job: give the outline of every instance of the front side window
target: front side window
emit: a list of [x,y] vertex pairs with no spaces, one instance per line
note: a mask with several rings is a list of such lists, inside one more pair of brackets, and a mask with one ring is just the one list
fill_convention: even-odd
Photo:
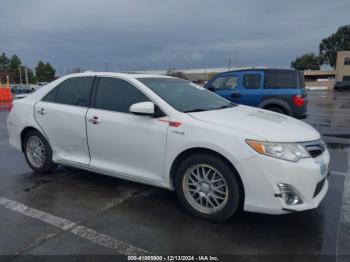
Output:
[[216,79],[214,81],[211,86],[216,90],[225,89],[233,89],[237,87],[238,83],[238,76],[226,76],[224,77],[219,77]]
[[129,113],[130,106],[135,103],[144,102],[150,101],[150,99],[133,85],[126,81],[121,79],[104,77],[99,79],[98,88],[97,87],[95,107],[99,109],[125,113]]
[[95,77],[74,77],[76,78],[71,78],[64,81],[48,93],[42,100],[48,102],[53,102],[68,105],[73,105],[77,106],[88,107],[89,103],[90,95],[94,78]]
[[199,86],[190,82],[181,79],[173,78],[155,78],[151,77],[149,78],[138,78],[139,82],[140,81],[149,88],[161,98],[171,106],[177,110],[183,112],[192,112],[201,111],[216,110],[225,108],[235,106],[235,105],[224,99],[214,94],[206,89]]
[[245,88],[250,89],[259,89],[260,87],[260,74],[248,74],[244,75],[243,83]]

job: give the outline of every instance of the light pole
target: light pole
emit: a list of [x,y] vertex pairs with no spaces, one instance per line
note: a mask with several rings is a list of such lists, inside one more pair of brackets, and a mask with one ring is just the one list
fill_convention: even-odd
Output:
[[25,77],[26,85],[28,85],[28,70],[26,66],[25,67]]
[[230,57],[228,60],[228,71],[230,71],[231,67],[232,60]]
[[20,84],[22,84],[22,78],[21,67],[22,66],[18,67],[20,79]]

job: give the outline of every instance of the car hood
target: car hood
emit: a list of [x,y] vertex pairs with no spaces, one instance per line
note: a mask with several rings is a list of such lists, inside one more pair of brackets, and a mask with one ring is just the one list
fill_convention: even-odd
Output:
[[288,116],[257,108],[240,105],[235,107],[225,109],[190,113],[190,115],[198,120],[235,129],[247,133],[247,138],[250,139],[249,134],[255,134],[256,136],[263,137],[266,141],[283,142],[301,142],[312,141],[320,139],[320,134],[311,126],[301,121]]

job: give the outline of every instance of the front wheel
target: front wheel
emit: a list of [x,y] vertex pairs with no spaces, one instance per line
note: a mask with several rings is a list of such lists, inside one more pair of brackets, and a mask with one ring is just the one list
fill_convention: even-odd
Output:
[[209,154],[197,154],[189,157],[181,164],[177,171],[175,179],[175,186],[178,197],[185,208],[192,214],[203,219],[219,222],[229,218],[239,209],[241,198],[241,192],[236,173],[227,163],[217,156]]
[[43,136],[42,134],[35,130],[31,130],[33,131],[29,131],[24,140],[24,152],[26,160],[28,164],[34,172],[39,173],[47,173],[53,170],[57,166],[52,161],[52,150],[49,144]]

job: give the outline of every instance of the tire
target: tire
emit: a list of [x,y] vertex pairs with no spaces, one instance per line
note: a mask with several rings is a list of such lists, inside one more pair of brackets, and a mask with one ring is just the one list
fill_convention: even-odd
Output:
[[282,108],[278,106],[271,106],[264,109],[278,113],[287,115],[286,111]]
[[[183,161],[178,168],[175,175],[175,190],[180,201],[187,211],[193,215],[199,218],[215,222],[220,222],[226,220],[239,210],[242,197],[239,181],[237,179],[238,174],[224,161],[220,158],[212,154],[202,153],[193,155],[192,155]],[[200,176],[195,186],[191,183],[195,182],[195,174]],[[213,192],[214,187],[222,193]],[[202,200],[196,200],[196,198],[202,198]],[[205,177],[204,173],[208,173]],[[207,176],[207,180],[203,179]],[[212,183],[208,182],[209,179]]]
[[[47,141],[41,133],[35,130],[30,130],[26,135],[24,139],[24,148],[23,146],[25,158],[28,164],[32,170],[36,173],[41,174],[51,172],[57,165],[52,162],[52,151],[51,147]],[[36,144],[38,146],[32,146]]]

